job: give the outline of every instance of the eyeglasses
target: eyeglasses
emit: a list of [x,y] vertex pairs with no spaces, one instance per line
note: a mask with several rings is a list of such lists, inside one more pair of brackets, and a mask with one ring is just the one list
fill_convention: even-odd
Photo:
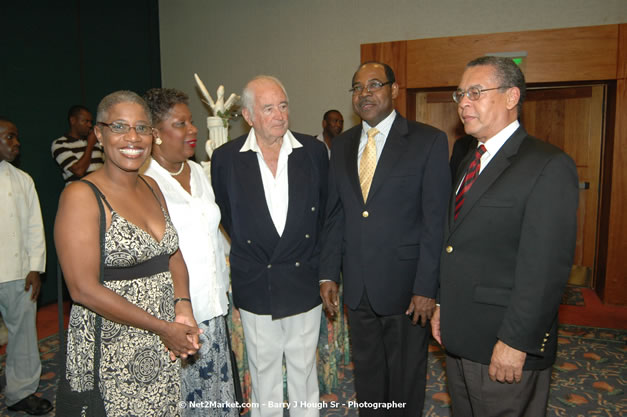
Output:
[[484,89],[480,89],[479,87],[474,86],[469,88],[465,91],[462,89],[457,89],[452,95],[454,101],[459,104],[462,101],[464,96],[468,97],[471,101],[475,101],[479,99],[482,92],[494,90],[498,89],[509,88],[508,86],[501,86],[493,88]]
[[377,91],[386,85],[394,83],[392,81],[382,82],[377,80],[373,80],[368,82],[366,86],[358,85],[354,85],[351,89],[347,90],[354,95],[359,95],[366,89],[370,93]]
[[103,125],[108,127],[113,133],[120,134],[124,134],[130,132],[131,129],[134,129],[138,135],[143,135],[145,136],[152,135],[153,131],[153,127],[146,125],[140,125],[132,126],[128,124],[119,122],[107,123],[101,122],[96,123],[102,125]]

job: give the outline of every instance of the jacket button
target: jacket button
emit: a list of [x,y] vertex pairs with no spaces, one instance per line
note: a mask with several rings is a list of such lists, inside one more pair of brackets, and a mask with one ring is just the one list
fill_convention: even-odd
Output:
[[313,213],[316,209],[316,207],[311,207],[311,210]]
[[271,269],[272,265],[270,264],[268,264],[267,267],[267,269]]
[[550,336],[550,333],[545,333],[545,336],[548,337]]
[[445,251],[448,253],[452,253],[453,251],[453,247],[449,245],[450,246],[446,246]]
[[362,217],[367,218],[369,215],[368,211],[363,211],[362,213]]
[[295,267],[300,267],[300,262],[295,262]]
[[305,234],[305,238],[308,239],[310,238],[310,235],[309,234]]
[[252,243],[251,240],[247,240],[247,243],[250,244]]
[[541,347],[540,352],[544,352],[544,350],[546,349],[542,348]]

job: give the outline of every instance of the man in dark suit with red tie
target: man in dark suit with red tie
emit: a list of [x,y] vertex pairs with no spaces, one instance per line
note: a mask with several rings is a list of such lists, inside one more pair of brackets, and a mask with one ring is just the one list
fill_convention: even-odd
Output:
[[454,415],[459,417],[528,416],[545,416],[552,365],[555,361],[557,342],[557,312],[562,293],[570,272],[575,248],[578,183],[576,167],[571,158],[558,148],[528,135],[518,120],[526,91],[523,73],[511,59],[495,57],[481,57],[468,64],[454,96],[465,131],[478,140],[477,148],[462,161],[454,182],[445,231],[445,240],[440,269],[440,304],[431,320],[433,335],[447,350],[447,374]]
[[348,307],[355,375],[355,384],[360,416],[420,416],[423,408],[429,332],[427,322],[434,311],[443,228],[450,186],[450,176],[446,135],[433,127],[407,120],[394,111],[393,101],[398,95],[399,87],[389,65],[369,61],[359,67],[352,80],[352,100],[354,109],[364,122],[334,139],[331,153],[327,215],[322,237],[323,247],[320,266],[320,290],[325,308],[332,313],[338,313],[337,290],[341,270],[344,287],[344,300]]

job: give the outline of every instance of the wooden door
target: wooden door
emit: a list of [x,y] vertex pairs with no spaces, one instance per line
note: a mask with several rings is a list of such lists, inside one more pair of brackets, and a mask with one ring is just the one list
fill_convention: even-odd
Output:
[[[562,149],[574,159],[578,172],[580,184],[580,197],[578,213],[578,229],[574,264],[569,283],[576,285],[594,286],[593,276],[598,225],[600,170],[603,135],[605,99],[606,91],[605,85],[586,85],[580,86],[532,88],[528,90],[521,117],[522,124],[529,133]],[[421,92],[416,93],[416,120],[436,126],[447,133],[449,141],[450,152],[456,139],[464,135],[463,127],[457,116],[457,108],[451,97],[452,89],[439,91]]]

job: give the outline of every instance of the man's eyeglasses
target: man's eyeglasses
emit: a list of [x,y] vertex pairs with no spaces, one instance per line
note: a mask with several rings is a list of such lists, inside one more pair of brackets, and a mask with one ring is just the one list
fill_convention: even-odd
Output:
[[120,134],[124,134],[130,132],[131,129],[135,129],[136,133],[139,135],[143,135],[145,136],[152,135],[153,131],[153,127],[146,125],[140,125],[132,126],[128,124],[119,122],[108,123],[100,122],[96,123],[102,125],[103,125],[109,128],[113,133]]
[[494,90],[499,89],[510,88],[506,86],[501,86],[493,88],[483,89],[474,86],[469,88],[465,91],[462,89],[457,89],[452,95],[455,102],[459,104],[463,99],[464,96],[468,97],[471,101],[475,101],[479,99],[482,92]]
[[370,93],[377,91],[386,85],[394,83],[390,81],[384,82],[374,80],[367,83],[365,87],[361,85],[354,85],[351,89],[347,90],[354,95],[359,95],[366,89]]

